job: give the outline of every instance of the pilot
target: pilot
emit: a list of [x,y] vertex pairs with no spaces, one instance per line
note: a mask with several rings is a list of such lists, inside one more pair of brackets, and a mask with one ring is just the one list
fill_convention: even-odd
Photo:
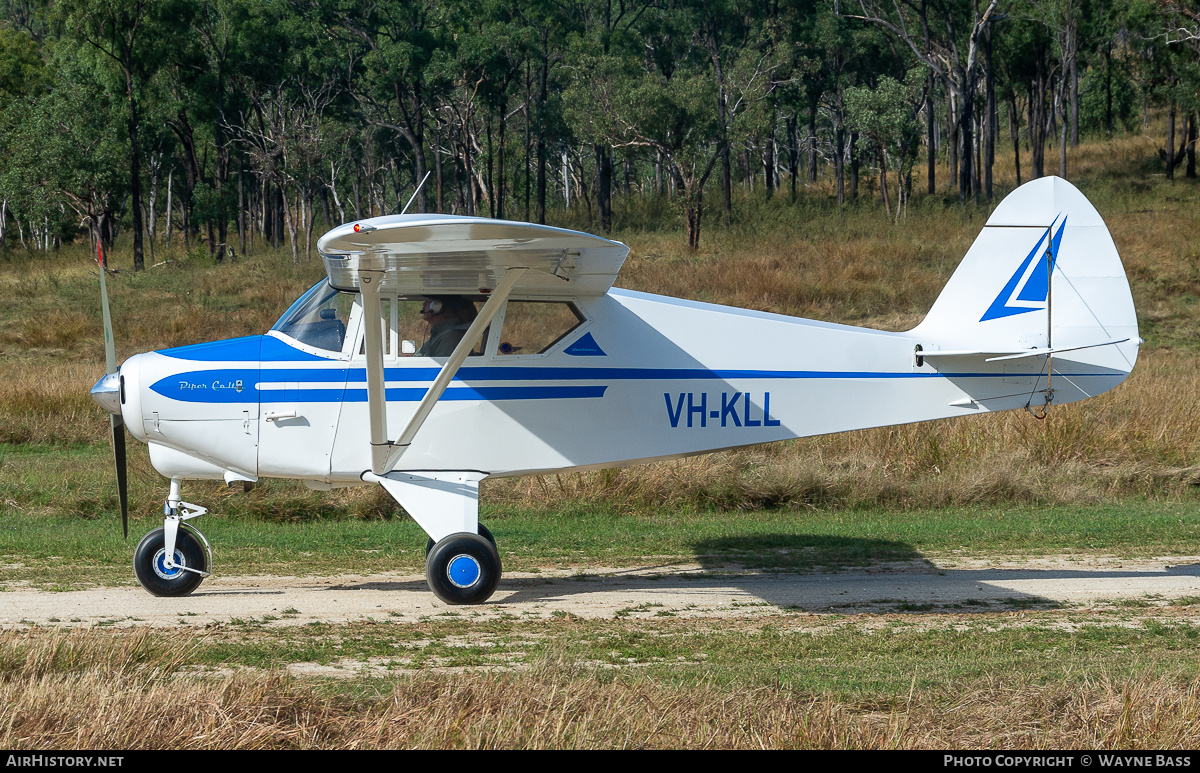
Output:
[[433,296],[425,298],[421,312],[422,319],[430,325],[429,337],[416,353],[416,356],[447,357],[451,355],[478,314],[474,303],[460,296]]

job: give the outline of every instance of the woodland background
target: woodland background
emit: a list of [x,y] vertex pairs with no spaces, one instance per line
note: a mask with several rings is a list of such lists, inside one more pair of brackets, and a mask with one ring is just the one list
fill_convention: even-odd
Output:
[[428,174],[410,209],[542,222],[568,209],[599,233],[613,230],[614,199],[638,197],[677,222],[689,249],[699,248],[705,214],[729,225],[736,187],[767,196],[835,195],[838,207],[870,195],[893,221],[903,217],[912,196],[938,195],[967,207],[986,207],[994,195],[993,168],[999,155],[1015,167],[1017,184],[1049,173],[1071,178],[1071,154],[1082,136],[1104,137],[1154,129],[1161,173],[1194,177],[1200,86],[1200,2],[1193,0],[287,0],[2,0],[0,21],[0,244],[48,251],[65,242],[129,240],[136,270],[163,244],[203,245],[214,260],[284,247],[296,262],[312,256],[314,228],[399,211]]

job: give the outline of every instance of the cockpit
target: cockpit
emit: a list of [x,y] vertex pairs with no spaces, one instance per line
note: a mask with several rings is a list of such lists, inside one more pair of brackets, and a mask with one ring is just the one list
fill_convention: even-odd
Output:
[[[271,330],[310,347],[345,356],[365,355],[361,325],[362,307],[359,294],[336,290],[326,279],[318,283],[300,297],[279,319]],[[585,318],[574,303],[567,301],[509,300],[473,349],[471,356],[493,355],[524,356],[546,354],[584,322]],[[384,335],[383,339],[384,357],[414,356],[430,335],[429,326],[422,320],[421,309],[426,299],[420,296],[412,298],[383,295],[380,300]],[[464,300],[479,306],[486,298],[464,296]],[[494,330],[502,330],[502,335],[495,341],[490,334]]]

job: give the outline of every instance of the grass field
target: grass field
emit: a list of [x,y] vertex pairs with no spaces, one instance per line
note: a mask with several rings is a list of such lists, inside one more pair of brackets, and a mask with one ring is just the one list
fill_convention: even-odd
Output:
[[[693,620],[668,608],[631,610],[610,619],[431,616],[420,621],[289,626],[286,620],[243,620],[209,629],[75,628],[69,620],[0,632],[0,748],[634,747],[925,748],[1193,748],[1200,744],[1199,597],[1071,607],[905,609],[845,615],[773,608],[717,620]],[[1045,421],[1014,413],[852,433],[620,470],[484,482],[482,518],[502,542],[506,570],[529,571],[683,562],[711,572],[843,572],[903,561],[1047,555],[1192,556],[1200,552],[1200,396],[1200,248],[1196,182],[1153,174],[1154,139],[1126,137],[1073,150],[1069,175],[1104,215],[1125,263],[1146,342],[1131,378],[1107,395],[1052,411]],[[0,591],[131,585],[130,544],[120,540],[106,418],[86,394],[104,368],[95,272],[82,247],[48,255],[10,251],[0,259],[0,469]],[[904,220],[886,221],[866,180],[861,200],[838,212],[824,180],[794,201],[742,195],[729,228],[710,212],[699,253],[685,251],[676,212],[656,201],[618,201],[616,237],[633,248],[619,286],[872,327],[906,329],[920,321],[984,222],[988,210],[960,209],[953,194],[915,198]],[[380,490],[316,492],[270,480],[246,494],[210,484],[188,484],[187,497],[212,509],[204,524],[222,573],[251,576],[422,570],[425,536]],[[289,254],[257,254],[215,267],[203,247],[187,250],[157,247],[162,264],[143,272],[121,271],[109,280],[120,358],[151,349],[261,332],[324,271],[318,261],[293,266]],[[137,444],[129,450],[133,538],[155,525],[166,486]],[[579,212],[560,213],[557,225],[588,228]],[[132,263],[119,248],[112,263]]]

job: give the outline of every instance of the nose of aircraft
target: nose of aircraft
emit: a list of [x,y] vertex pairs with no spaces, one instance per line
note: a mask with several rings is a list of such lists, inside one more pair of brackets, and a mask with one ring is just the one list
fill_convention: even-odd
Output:
[[121,417],[121,388],[122,390],[120,370],[115,373],[106,374],[94,385],[90,391],[91,396],[99,405],[112,414]]

